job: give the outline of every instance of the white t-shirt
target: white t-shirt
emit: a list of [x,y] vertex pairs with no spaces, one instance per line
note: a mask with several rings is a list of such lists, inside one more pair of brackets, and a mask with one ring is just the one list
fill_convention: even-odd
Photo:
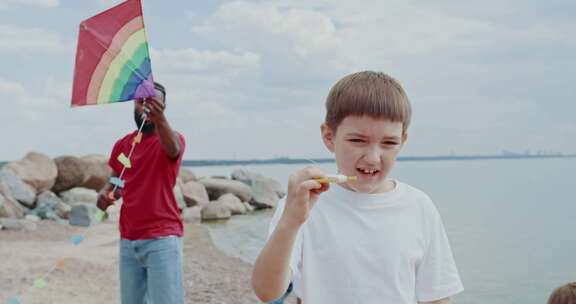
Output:
[[[395,180],[395,188],[389,192],[372,194],[354,192],[333,184],[328,191],[322,194],[312,210],[309,217],[299,230],[291,256],[290,266],[295,293],[307,304],[374,303],[411,304],[445,298],[461,292],[463,288],[440,216],[432,201],[424,192]],[[269,235],[273,232],[283,212],[285,201],[281,199],[270,224]]]

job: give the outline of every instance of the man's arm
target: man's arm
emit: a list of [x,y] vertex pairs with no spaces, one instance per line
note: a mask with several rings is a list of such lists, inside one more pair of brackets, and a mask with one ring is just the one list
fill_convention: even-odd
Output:
[[[114,203],[119,197],[118,193],[116,193],[112,194],[112,190],[114,189],[114,185],[108,182],[100,191],[98,195],[97,202],[97,207],[101,210],[105,212],[106,210],[109,206],[114,204]],[[114,170],[111,176],[114,177],[118,177],[118,175]],[[119,191],[118,189],[115,191]]]
[[164,114],[165,104],[155,99],[148,99],[146,103],[150,111],[149,116],[152,121],[155,125],[160,138],[160,141],[165,151],[170,158],[174,159],[178,157],[180,153],[179,139],[176,133],[174,132]]
[[429,302],[417,302],[420,304],[449,304],[450,302],[450,298],[446,298],[442,299]]

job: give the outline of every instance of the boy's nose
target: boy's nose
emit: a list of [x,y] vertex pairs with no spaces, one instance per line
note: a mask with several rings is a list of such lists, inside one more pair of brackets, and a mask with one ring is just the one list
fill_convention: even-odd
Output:
[[373,165],[378,164],[380,161],[381,152],[379,148],[375,147],[376,148],[371,148],[367,150],[364,157],[366,161]]

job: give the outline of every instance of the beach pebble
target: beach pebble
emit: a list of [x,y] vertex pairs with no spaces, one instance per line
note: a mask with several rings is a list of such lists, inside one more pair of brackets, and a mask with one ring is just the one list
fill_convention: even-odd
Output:
[[88,181],[89,176],[86,170],[87,164],[81,159],[77,157],[73,156],[63,156],[53,159],[58,169],[58,174],[54,185],[51,190],[56,193],[59,193],[81,185]]
[[60,198],[66,203],[70,205],[74,205],[79,203],[83,203],[96,204],[98,196],[98,192],[92,189],[77,187],[63,192],[59,193]]
[[[9,195],[8,190],[6,185],[0,182],[0,218],[11,218],[15,219],[24,217],[25,213],[25,209],[16,201]],[[6,193],[6,195],[2,193]]]
[[97,191],[99,191],[107,184],[112,173],[112,169],[108,165],[108,157],[101,155],[88,155],[80,158],[85,166],[86,181],[78,186],[85,188],[91,189]]

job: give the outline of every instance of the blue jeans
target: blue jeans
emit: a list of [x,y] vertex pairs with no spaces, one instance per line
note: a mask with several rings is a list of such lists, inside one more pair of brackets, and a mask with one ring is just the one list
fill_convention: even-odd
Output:
[[121,304],[184,304],[184,291],[182,281],[182,241],[180,237],[173,236],[154,239],[134,240],[120,239],[120,272]]
[[287,289],[283,295],[278,299],[275,300],[271,302],[268,302],[268,304],[283,304],[285,300],[289,295],[292,291],[293,287],[293,285],[291,281]]

